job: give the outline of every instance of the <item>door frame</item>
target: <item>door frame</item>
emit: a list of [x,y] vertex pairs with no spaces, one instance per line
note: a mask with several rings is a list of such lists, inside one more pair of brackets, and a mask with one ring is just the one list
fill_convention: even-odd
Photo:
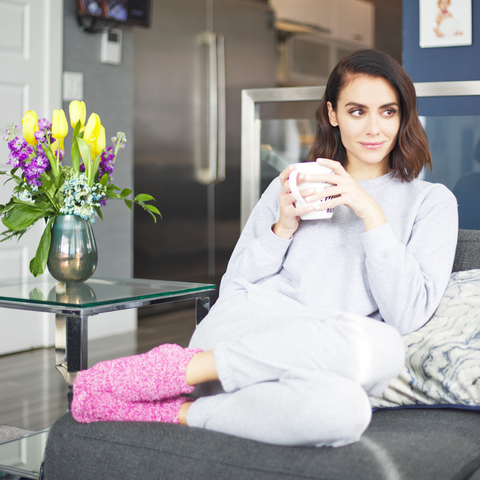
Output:
[[[48,55],[48,65],[45,71],[47,78],[45,79],[43,96],[44,100],[43,104],[44,114],[50,116],[54,109],[62,109],[63,73],[63,44],[64,4],[63,0],[43,0],[45,5],[45,16],[44,20],[45,30],[45,43],[44,48]],[[48,347],[54,345],[55,339],[54,323],[52,314],[44,314],[41,321],[42,325],[42,347]]]
[[[64,9],[63,0],[30,0],[30,3],[41,7],[41,18],[29,18],[30,22],[40,22],[43,28],[42,43],[44,62],[41,76],[42,90],[36,94],[35,98],[29,97],[32,93],[28,92],[27,103],[24,107],[30,109],[35,109],[41,117],[51,118],[53,110],[62,108],[63,33],[64,15]],[[52,314],[44,313],[37,313],[38,317],[35,321],[39,323],[38,330],[33,337],[36,341],[29,347],[46,347],[54,345],[55,341],[54,330],[54,319]],[[18,351],[16,346],[9,346],[15,350],[10,350],[3,344],[0,355]],[[30,43],[38,40],[30,37],[32,32],[28,31],[23,33],[28,36],[24,38]],[[7,339],[11,336],[20,334],[11,329],[5,332]],[[2,308],[2,315],[4,319],[8,317],[8,310]],[[10,120],[20,125],[20,118]],[[25,14],[29,15],[28,9]]]
[[44,100],[44,107],[49,115],[56,109],[62,109],[62,92],[63,48],[63,30],[64,8],[63,0],[43,0],[45,3],[45,27],[46,31],[51,33],[45,35],[45,51],[48,52],[48,66],[46,70],[48,77],[45,83]]

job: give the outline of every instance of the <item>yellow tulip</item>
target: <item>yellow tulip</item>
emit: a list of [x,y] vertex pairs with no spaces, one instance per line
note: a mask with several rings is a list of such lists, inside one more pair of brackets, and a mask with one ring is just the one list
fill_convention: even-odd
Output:
[[53,114],[52,123],[52,135],[56,140],[60,142],[60,149],[64,150],[64,144],[63,139],[67,136],[68,132],[68,124],[65,113],[62,108],[62,110],[54,110]]
[[92,155],[94,158],[100,154],[101,153],[102,153],[106,146],[106,139],[105,128],[101,125],[100,133],[97,139],[92,145]]
[[23,128],[23,135],[26,141],[31,145],[37,145],[38,142],[35,138],[34,133],[39,130],[38,125],[38,117],[35,111],[27,111],[21,121]]
[[34,111],[27,111],[22,119],[22,125],[25,118],[26,117],[31,116],[36,120],[34,121],[38,122],[38,116],[36,112]]
[[82,101],[75,100],[70,103],[69,108],[70,121],[72,128],[75,128],[79,120],[82,128],[85,124],[86,118],[86,104]]
[[86,143],[90,145],[94,143],[100,135],[101,129],[101,123],[100,118],[96,113],[92,113],[89,118],[87,123],[85,127],[84,134],[83,138]]

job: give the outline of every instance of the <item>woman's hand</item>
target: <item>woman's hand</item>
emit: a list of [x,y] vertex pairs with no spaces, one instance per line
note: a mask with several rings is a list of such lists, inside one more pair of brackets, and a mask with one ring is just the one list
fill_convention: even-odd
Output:
[[[311,206],[297,208],[294,204],[296,200],[290,190],[289,183],[289,175],[296,167],[291,165],[280,173],[281,190],[279,194],[279,198],[280,214],[279,219],[273,228],[274,233],[281,238],[290,239],[297,229],[298,227],[300,215],[313,211],[313,207]],[[311,187],[311,189],[300,191],[301,195],[305,198],[310,196],[315,193],[315,189]],[[305,180],[305,174],[299,174],[297,178],[297,183],[299,184]]]
[[382,210],[372,197],[363,189],[359,185],[345,170],[343,166],[337,161],[326,159],[317,159],[318,163],[333,170],[334,174],[313,175],[309,175],[307,180],[312,181],[318,181],[334,185],[310,196],[306,195],[305,198],[306,202],[313,202],[316,200],[331,197],[335,197],[326,201],[315,207],[316,210],[324,210],[335,207],[339,205],[344,205],[354,211],[357,216],[363,219],[365,227],[365,232],[387,222]]

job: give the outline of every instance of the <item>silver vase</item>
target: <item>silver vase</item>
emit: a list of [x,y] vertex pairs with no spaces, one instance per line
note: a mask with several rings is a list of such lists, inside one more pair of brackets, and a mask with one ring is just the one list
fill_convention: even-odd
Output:
[[56,216],[51,232],[51,243],[48,256],[47,264],[50,274],[61,283],[83,282],[90,278],[96,270],[98,259],[97,247],[90,221],[75,215]]

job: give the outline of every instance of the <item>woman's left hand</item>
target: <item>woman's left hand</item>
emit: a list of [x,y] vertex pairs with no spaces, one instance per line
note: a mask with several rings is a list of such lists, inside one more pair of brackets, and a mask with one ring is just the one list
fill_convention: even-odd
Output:
[[332,186],[305,198],[306,202],[313,202],[319,199],[330,197],[335,197],[326,201],[315,207],[316,210],[324,210],[335,207],[340,205],[344,205],[354,211],[357,216],[363,219],[366,231],[371,229],[386,222],[386,219],[380,207],[372,197],[348,174],[344,168],[338,161],[326,159],[317,159],[317,163],[333,170],[333,174],[312,175],[306,180],[313,181],[317,181],[332,184]]

